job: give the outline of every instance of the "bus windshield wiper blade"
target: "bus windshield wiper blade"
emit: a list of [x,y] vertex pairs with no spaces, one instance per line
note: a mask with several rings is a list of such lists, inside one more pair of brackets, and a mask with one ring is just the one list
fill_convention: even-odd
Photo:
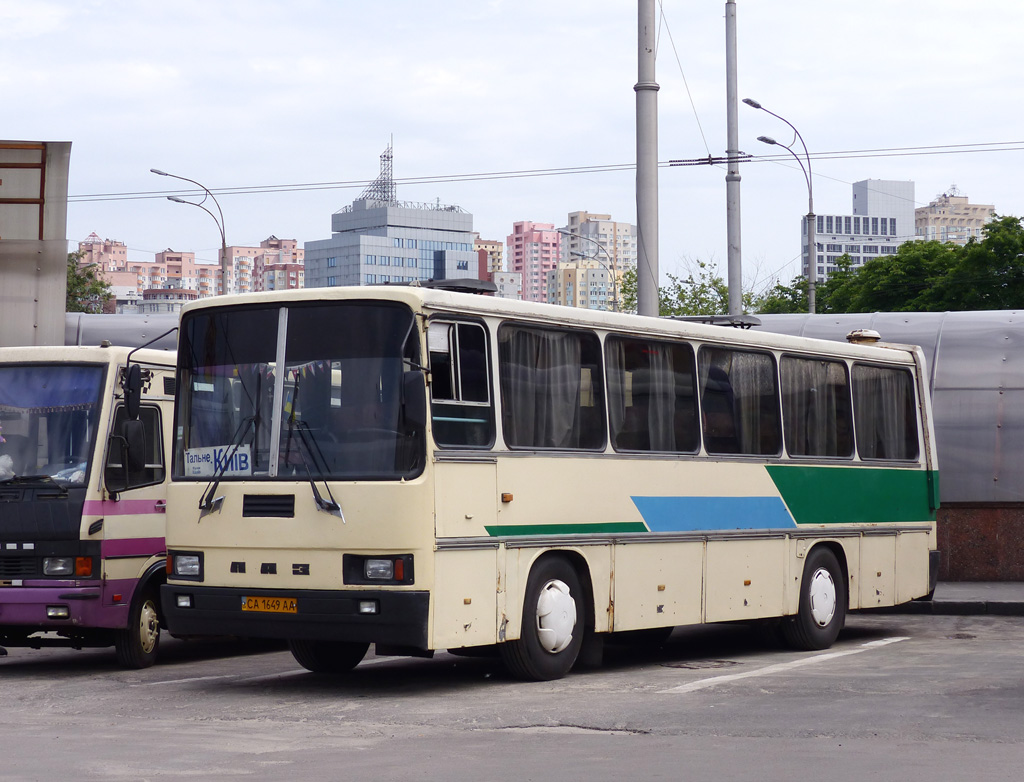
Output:
[[[323,470],[321,466],[326,467],[326,462],[321,451],[320,456],[320,463],[317,463],[316,456],[306,437],[313,436],[308,430],[308,425],[300,421],[294,422],[290,421],[289,440],[292,428],[298,432],[301,445],[297,450],[308,477],[316,505],[321,510],[332,515],[336,513],[345,524],[345,518],[340,505],[334,498],[327,480],[322,477]],[[324,499],[318,489],[306,458],[302,453],[303,447],[313,459],[314,463],[320,473],[328,495],[330,499]]]
[[250,425],[255,423],[257,415],[247,417],[240,423],[239,430],[225,454],[222,465],[208,485],[199,502],[200,518],[218,507],[223,500],[223,496],[213,498],[216,492],[220,482],[227,470],[245,435],[248,431]]

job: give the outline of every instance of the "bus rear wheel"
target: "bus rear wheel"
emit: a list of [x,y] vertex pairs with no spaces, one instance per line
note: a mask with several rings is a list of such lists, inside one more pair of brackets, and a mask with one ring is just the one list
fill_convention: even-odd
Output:
[[128,623],[125,628],[115,631],[115,651],[119,663],[126,668],[140,669],[152,666],[156,660],[160,636],[160,626],[158,605],[156,592],[150,588],[136,592],[129,609]]
[[806,560],[801,584],[799,608],[795,616],[784,618],[781,627],[783,638],[791,648],[809,651],[827,649],[833,644],[845,623],[847,604],[846,582],[835,554],[828,548],[819,546],[812,549]]
[[581,581],[574,567],[564,557],[552,556],[538,561],[530,573],[525,596],[520,638],[501,644],[499,648],[503,662],[511,674],[517,678],[530,681],[545,681],[561,678],[571,670],[579,654],[583,638],[585,608]]
[[296,639],[290,639],[287,644],[295,660],[303,667],[310,671],[317,673],[336,674],[348,672],[358,665],[366,654],[369,643]]

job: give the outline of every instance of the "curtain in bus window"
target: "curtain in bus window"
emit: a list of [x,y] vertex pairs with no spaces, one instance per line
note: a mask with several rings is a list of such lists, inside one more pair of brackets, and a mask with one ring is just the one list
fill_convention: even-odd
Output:
[[704,347],[700,354],[701,398],[705,432],[705,447],[711,453],[739,453],[757,455],[777,454],[781,449],[781,429],[773,359],[770,355],[725,349]]
[[914,396],[911,373],[901,369],[860,365],[855,365],[853,369],[854,406],[858,452],[862,458],[893,459],[915,459],[918,455],[918,444]]
[[[503,424],[507,443],[513,447],[598,448],[604,442],[603,419],[603,396],[600,383],[599,346],[595,335],[505,326],[499,332],[500,358],[500,378],[503,401]],[[586,367],[581,359],[585,347],[587,355]]]
[[687,452],[696,450],[695,406],[692,350],[686,345],[623,339],[612,337],[607,340],[606,351],[609,368],[609,405],[613,444],[617,449],[674,452]]
[[789,357],[783,357],[780,368],[782,387],[783,413],[786,446],[789,454],[799,456],[850,456],[852,452],[852,428],[850,419],[849,392],[845,367],[841,362]]

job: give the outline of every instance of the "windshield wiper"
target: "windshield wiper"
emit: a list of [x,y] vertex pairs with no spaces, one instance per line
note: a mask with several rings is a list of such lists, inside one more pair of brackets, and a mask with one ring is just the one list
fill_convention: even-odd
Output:
[[218,508],[223,501],[224,496],[214,497],[220,482],[227,470],[244,437],[250,426],[256,422],[258,416],[254,415],[248,417],[241,422],[237,433],[225,454],[221,467],[208,485],[199,502],[199,508],[202,512],[200,518]]
[[296,449],[303,466],[307,474],[316,505],[322,511],[333,515],[337,514],[341,519],[343,523],[347,523],[340,505],[334,498],[326,479],[322,477],[329,499],[324,499],[317,487],[306,457],[302,454],[303,446],[321,475],[326,471],[326,460],[314,438],[313,442],[317,447],[320,459],[319,463],[306,435],[313,437],[308,424],[296,420],[295,413],[298,402],[298,382],[296,382],[292,403],[292,411],[288,420],[289,428],[285,451],[286,457],[291,451],[292,436],[293,431],[297,431],[299,435],[298,439],[302,446]]
[[38,474],[36,475],[15,475],[5,479],[0,479],[0,483],[23,487],[29,487],[55,489],[59,491],[61,496],[68,496],[68,491],[66,486],[57,482],[49,474]]

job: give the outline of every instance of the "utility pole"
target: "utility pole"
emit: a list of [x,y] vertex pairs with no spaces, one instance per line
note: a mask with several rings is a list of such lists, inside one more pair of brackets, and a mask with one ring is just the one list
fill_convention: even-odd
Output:
[[655,26],[655,0],[638,0],[638,81],[634,88],[636,95],[636,138],[637,152],[636,189],[638,240],[637,296],[638,302],[638,314],[657,317],[659,313],[658,206],[658,132],[657,93],[659,86],[655,80],[656,39]]
[[731,316],[743,314],[740,197],[740,187],[738,133],[737,51],[736,46],[736,0],[726,0],[725,10],[726,26],[727,110],[727,148],[726,153],[728,164],[726,179],[727,207],[727,241],[728,311]]

